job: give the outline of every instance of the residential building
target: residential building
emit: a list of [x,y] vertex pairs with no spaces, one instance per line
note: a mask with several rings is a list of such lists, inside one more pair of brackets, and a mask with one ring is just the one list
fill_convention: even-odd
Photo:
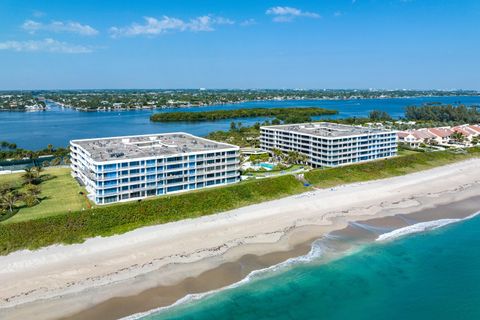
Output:
[[400,142],[406,143],[411,147],[415,148],[420,146],[420,144],[430,144],[434,141],[436,141],[438,137],[436,136],[427,129],[419,129],[417,130],[401,131],[397,133]]
[[397,155],[397,139],[396,132],[391,130],[353,126],[324,122],[316,123],[294,124],[283,125],[267,126],[261,126],[261,148],[270,151],[277,149],[284,152],[295,151],[308,156],[308,163],[314,167],[331,167],[391,157]]
[[449,142],[454,131],[449,127],[442,127],[438,128],[429,128],[428,131],[436,136],[435,140],[440,144],[445,144]]
[[72,175],[85,185],[91,200],[98,204],[102,204],[139,199],[151,196],[170,194],[184,191],[235,183],[240,180],[239,165],[239,147],[198,137],[185,133],[169,133],[167,134],[158,134],[75,140],[70,141]]
[[[446,146],[457,145],[462,144],[467,146],[475,142],[474,138],[477,139],[480,135],[480,125],[473,125],[465,124],[452,127],[424,128],[420,129],[401,131],[397,133],[400,142],[406,143],[411,147],[418,147],[423,144]],[[452,138],[455,133],[460,133],[464,138],[464,140],[460,142]]]

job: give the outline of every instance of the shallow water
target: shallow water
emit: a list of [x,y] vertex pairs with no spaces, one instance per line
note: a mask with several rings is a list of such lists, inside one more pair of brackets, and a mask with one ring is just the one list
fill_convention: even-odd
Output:
[[[202,111],[226,109],[252,108],[259,107],[265,108],[274,107],[320,107],[338,110],[339,114],[335,116],[325,116],[329,118],[364,117],[373,109],[382,109],[394,117],[401,117],[404,112],[404,107],[410,105],[418,105],[429,102],[438,102],[454,104],[462,103],[470,105],[475,104],[480,106],[480,96],[468,96],[464,97],[433,97],[386,99],[337,100],[275,101],[259,101],[236,104],[215,105],[206,107],[163,110],[145,110],[106,112],[81,112],[66,108],[61,108],[50,104],[51,110],[42,112],[0,112],[0,141],[5,140],[16,143],[19,147],[31,149],[45,148],[48,143],[57,146],[65,146],[73,139],[156,133],[180,131],[202,136],[217,130],[228,130],[232,119],[215,121],[194,123],[189,122],[159,123],[149,122],[149,116],[155,112],[178,111]],[[237,119],[245,125],[251,125],[258,121],[262,121],[266,118],[251,118],[249,119]]]
[[361,250],[325,264],[318,263],[322,258],[316,259],[306,264],[298,264],[281,272],[271,272],[270,276],[252,281],[227,290],[223,290],[199,300],[188,302],[142,318],[151,320],[168,319],[354,319],[480,319],[480,256],[477,251],[480,246],[480,216],[471,219],[449,225],[442,228],[398,238],[394,241],[378,242],[364,246]]

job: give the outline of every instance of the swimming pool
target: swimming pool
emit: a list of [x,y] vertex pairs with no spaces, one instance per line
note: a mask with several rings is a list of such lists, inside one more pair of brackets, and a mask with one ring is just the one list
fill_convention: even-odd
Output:
[[259,163],[259,166],[264,168],[267,169],[271,170],[274,169],[275,165],[268,163]]

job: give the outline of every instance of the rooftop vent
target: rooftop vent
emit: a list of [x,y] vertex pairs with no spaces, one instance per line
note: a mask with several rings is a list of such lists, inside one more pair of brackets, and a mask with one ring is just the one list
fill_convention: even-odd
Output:
[[113,152],[115,153],[110,153],[110,157],[115,158],[119,158],[124,156],[125,154],[122,152]]

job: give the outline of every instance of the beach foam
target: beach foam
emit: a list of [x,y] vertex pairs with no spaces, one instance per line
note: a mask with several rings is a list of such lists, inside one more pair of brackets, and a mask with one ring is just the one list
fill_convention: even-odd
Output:
[[[233,284],[219,289],[197,294],[189,294],[170,305],[150,310],[142,313],[138,313],[121,319],[122,320],[136,320],[187,303],[197,301],[210,296],[216,293],[230,289],[236,288],[249,282],[271,276],[280,271],[285,271],[290,267],[301,264],[306,264],[319,258],[324,254],[327,249],[324,244],[324,240],[337,240],[342,238],[329,233],[322,238],[313,242],[310,251],[305,255],[288,259],[282,262],[263,269],[255,270],[250,273],[243,279]],[[414,224],[410,226],[397,229],[383,234],[378,237],[375,241],[391,241],[407,235],[434,230],[450,224],[456,223],[474,218],[480,214],[480,211],[462,219],[442,219],[418,223]],[[362,228],[369,225],[357,222],[349,223]],[[371,232],[378,231],[384,228],[375,228]]]
[[451,224],[467,220],[475,217],[480,214],[480,212],[476,212],[478,213],[473,214],[462,219],[442,219],[431,221],[417,223],[410,226],[405,227],[394,230],[390,232],[385,233],[377,237],[376,241],[380,242],[383,241],[388,241],[392,240],[411,234],[419,233],[437,229]]
[[140,319],[149,315],[163,311],[185,303],[196,301],[207,297],[219,292],[238,287],[242,285],[258,279],[273,275],[279,271],[284,271],[288,268],[300,264],[305,264],[321,257],[325,250],[322,239],[320,239],[313,242],[310,251],[305,255],[288,259],[278,264],[273,265],[269,267],[253,271],[241,280],[228,286],[202,293],[196,294],[189,294],[170,305],[150,310],[145,312],[139,313],[122,318],[119,320],[133,320]]

